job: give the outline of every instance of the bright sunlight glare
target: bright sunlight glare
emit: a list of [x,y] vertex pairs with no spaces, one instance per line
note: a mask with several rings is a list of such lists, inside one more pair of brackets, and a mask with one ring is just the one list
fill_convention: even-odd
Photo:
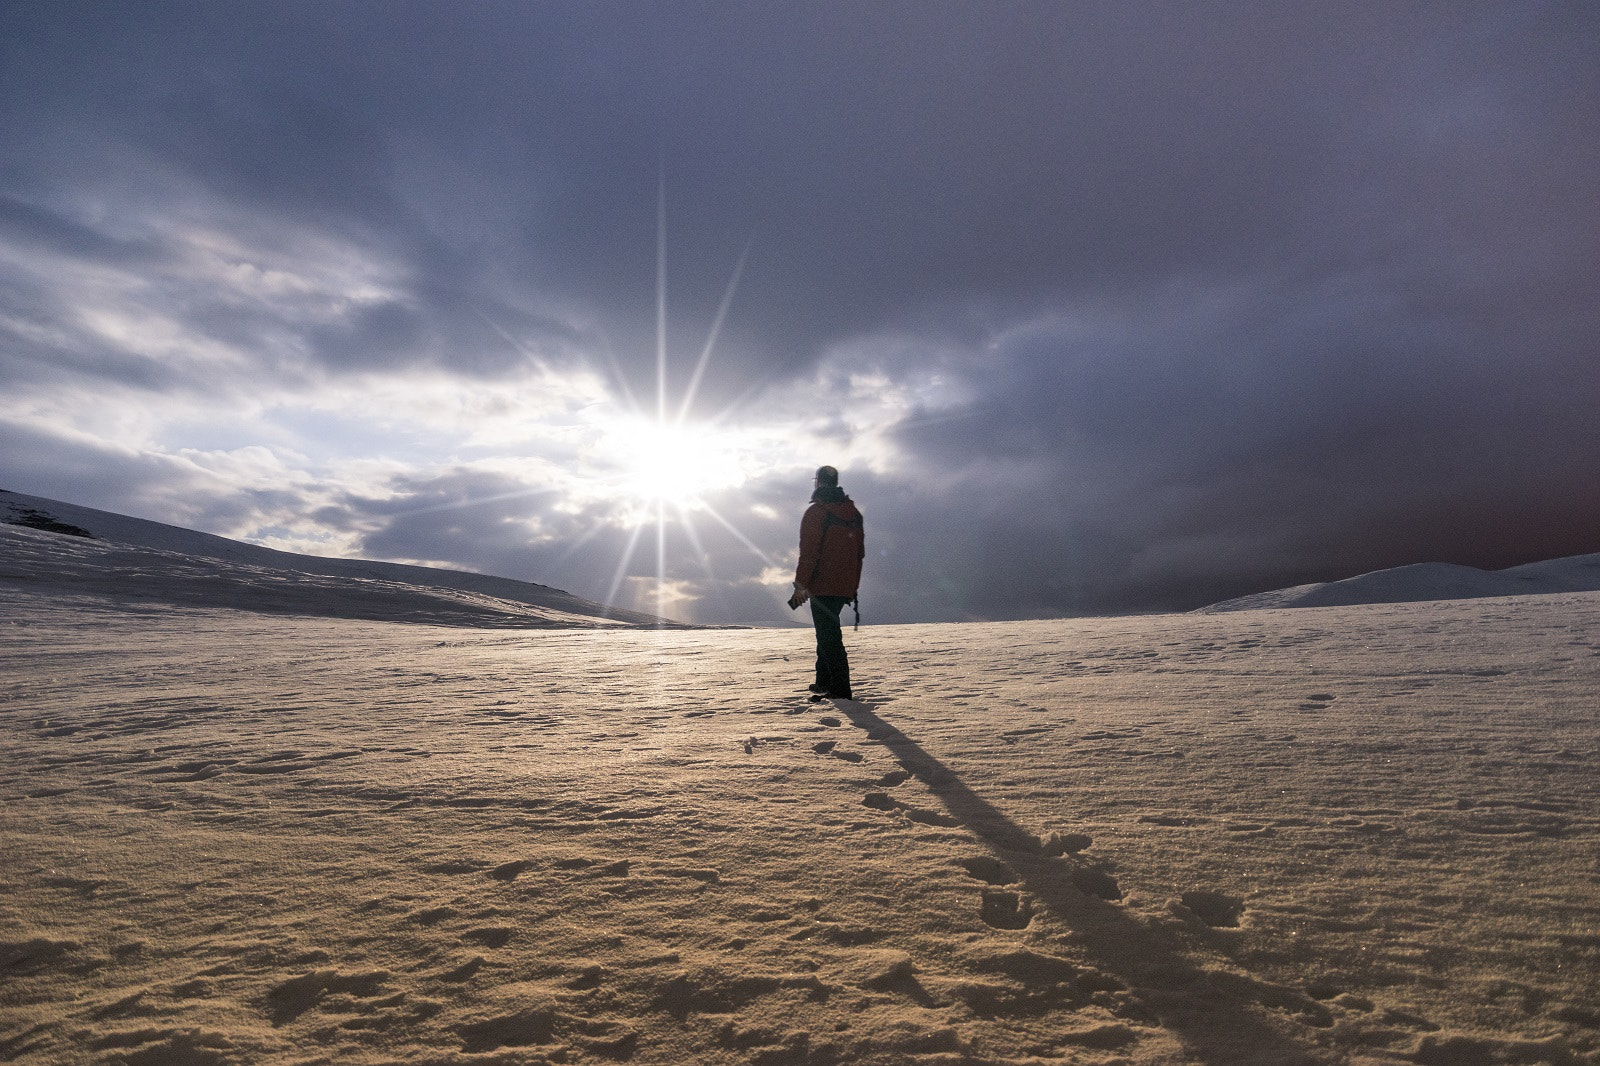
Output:
[[643,417],[628,417],[611,426],[607,435],[611,459],[620,473],[622,491],[636,503],[674,502],[683,507],[701,496],[742,485],[746,479],[733,433],[690,423],[663,422]]

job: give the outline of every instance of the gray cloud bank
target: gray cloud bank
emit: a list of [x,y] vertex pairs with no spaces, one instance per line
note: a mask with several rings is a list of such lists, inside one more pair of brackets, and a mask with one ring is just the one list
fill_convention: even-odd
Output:
[[[644,399],[654,386],[657,180],[665,174],[672,385],[681,391],[743,248],[752,249],[698,405],[746,426],[828,414],[850,374],[922,397],[875,425],[885,450],[844,471],[875,545],[864,592],[880,622],[1186,608],[1245,593],[1427,559],[1493,567],[1600,549],[1600,440],[1592,410],[1600,390],[1600,13],[1589,3],[1472,4],[1088,3],[283,3],[10,5],[0,30],[0,385],[28,415],[0,413],[0,475],[6,487],[234,533],[294,521],[348,537],[373,556],[439,561],[548,582],[599,599],[613,583],[628,531],[534,475],[421,460],[427,441],[372,441],[332,420],[254,431],[169,426],[146,444],[71,416],[90,401],[152,409],[179,398],[225,410],[267,391],[314,397],[347,383],[441,376],[514,392],[538,369],[598,368]],[[766,563],[716,522],[699,522],[700,547],[674,529],[663,553],[704,621],[786,617],[758,582]],[[712,503],[726,514],[772,507],[735,525],[774,561],[789,551],[810,468],[834,454],[803,455]],[[395,466],[364,486],[334,484],[292,454],[310,447],[349,458],[380,450]],[[190,452],[267,447],[287,473],[253,479]],[[127,340],[124,317],[145,316],[187,339],[183,345]],[[842,453],[860,444],[861,422],[843,419],[834,439]],[[654,573],[648,545],[630,576]]]

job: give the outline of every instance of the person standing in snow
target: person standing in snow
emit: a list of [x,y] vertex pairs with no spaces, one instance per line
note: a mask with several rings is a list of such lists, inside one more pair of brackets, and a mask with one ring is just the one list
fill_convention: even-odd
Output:
[[838,485],[838,470],[826,465],[817,469],[810,503],[801,522],[799,556],[790,608],[810,600],[817,645],[815,681],[810,687],[815,699],[828,698],[853,699],[848,662],[840,621],[843,608],[848,604],[856,606],[857,594],[864,556],[864,521],[859,509]]

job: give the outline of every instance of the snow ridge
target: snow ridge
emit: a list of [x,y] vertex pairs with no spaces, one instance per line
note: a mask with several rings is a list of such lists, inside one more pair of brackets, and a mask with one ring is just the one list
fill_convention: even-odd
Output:
[[174,526],[0,489],[0,591],[8,588],[52,596],[197,607],[222,607],[254,612],[462,626],[532,628],[682,626],[649,614],[611,608],[547,586],[502,577],[407,564],[316,557],[280,551]]
[[1527,564],[1498,571],[1489,571],[1462,565],[1434,562],[1390,568],[1336,581],[1302,585],[1230,599],[1199,609],[1195,614],[1283,608],[1320,607],[1600,591],[1600,552]]

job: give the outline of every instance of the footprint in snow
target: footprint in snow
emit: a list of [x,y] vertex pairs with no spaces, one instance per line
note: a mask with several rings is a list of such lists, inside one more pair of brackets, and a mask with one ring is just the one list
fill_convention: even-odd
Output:
[[1209,820],[1202,817],[1182,815],[1157,814],[1155,815],[1142,815],[1136,820],[1142,823],[1157,825],[1165,827],[1190,827],[1207,822]]
[[995,886],[1001,886],[1019,883],[1020,878],[1008,864],[991,856],[979,856],[960,860],[957,863],[973,878]]
[[1240,925],[1239,919],[1246,907],[1241,899],[1219,892],[1204,890],[1194,890],[1183,894],[1180,899],[1169,905],[1170,910],[1181,915],[1191,915],[1208,926],[1234,928]]
[[1025,929],[1030,925],[1033,917],[1033,907],[1031,899],[1020,893],[1001,890],[986,890],[983,894],[979,917],[992,928],[1011,930]]

